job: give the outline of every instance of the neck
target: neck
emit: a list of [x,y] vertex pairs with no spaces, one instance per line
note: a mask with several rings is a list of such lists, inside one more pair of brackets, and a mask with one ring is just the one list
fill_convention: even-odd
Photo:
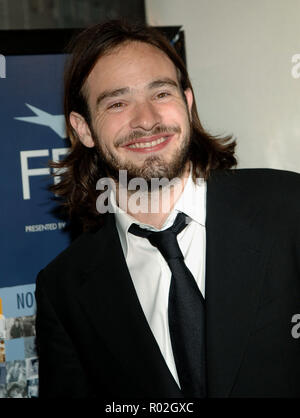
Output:
[[190,172],[190,165],[188,162],[181,177],[169,181],[158,183],[163,187],[156,187],[151,190],[142,190],[134,191],[122,189],[118,184],[117,187],[117,200],[119,207],[129,214],[138,221],[145,224],[148,224],[158,229],[160,229],[171,212],[175,204],[181,195],[183,191]]

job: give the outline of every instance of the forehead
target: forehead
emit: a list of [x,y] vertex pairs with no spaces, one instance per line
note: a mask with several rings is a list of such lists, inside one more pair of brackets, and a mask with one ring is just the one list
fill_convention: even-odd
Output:
[[134,88],[142,88],[155,79],[166,77],[178,82],[176,67],[167,55],[159,49],[149,44],[135,41],[127,43],[115,48],[109,53],[99,58],[87,79],[85,84],[85,88],[89,98],[89,101],[102,90],[127,87]]

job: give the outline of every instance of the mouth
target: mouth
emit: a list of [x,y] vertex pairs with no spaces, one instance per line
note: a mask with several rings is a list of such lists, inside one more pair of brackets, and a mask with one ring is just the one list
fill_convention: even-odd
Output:
[[150,137],[140,138],[131,142],[121,147],[134,152],[152,152],[160,150],[164,148],[171,140],[173,136],[174,135],[168,134],[168,135],[161,136],[163,135],[158,135]]

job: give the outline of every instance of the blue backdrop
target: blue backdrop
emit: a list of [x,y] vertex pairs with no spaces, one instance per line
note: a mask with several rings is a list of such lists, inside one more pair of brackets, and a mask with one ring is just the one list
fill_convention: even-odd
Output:
[[47,187],[53,182],[48,164],[49,159],[59,160],[68,150],[69,144],[65,136],[62,102],[62,86],[63,69],[66,55],[31,55],[6,57],[6,78],[0,78],[0,101],[1,105],[0,118],[1,133],[0,176],[1,204],[0,223],[1,236],[0,245],[1,262],[0,285],[0,398],[36,397],[38,393],[38,362],[35,346],[35,282],[38,272],[69,244],[70,239],[65,229],[65,224],[51,212],[57,205]]
[[7,56],[6,79],[0,79],[0,93],[1,111],[0,115],[1,137],[0,171],[1,209],[0,225],[1,231],[1,268],[0,287],[20,285],[33,283],[39,270],[44,266],[68,244],[69,240],[62,223],[50,212],[54,206],[52,195],[46,188],[54,180],[49,177],[50,169],[46,167],[48,160],[62,156],[68,146],[64,131],[62,104],[62,78],[65,55],[55,55]]

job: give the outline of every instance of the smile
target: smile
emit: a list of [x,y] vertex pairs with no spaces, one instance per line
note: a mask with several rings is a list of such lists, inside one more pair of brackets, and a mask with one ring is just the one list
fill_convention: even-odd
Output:
[[173,137],[173,135],[161,136],[156,135],[158,136],[149,138],[146,138],[140,139],[135,142],[131,142],[123,147],[131,151],[138,152],[151,152],[158,151],[167,145]]
[[143,148],[152,147],[157,145],[160,144],[168,139],[169,138],[163,137],[156,140],[149,142],[142,143],[142,142],[135,143],[128,146],[130,148]]

